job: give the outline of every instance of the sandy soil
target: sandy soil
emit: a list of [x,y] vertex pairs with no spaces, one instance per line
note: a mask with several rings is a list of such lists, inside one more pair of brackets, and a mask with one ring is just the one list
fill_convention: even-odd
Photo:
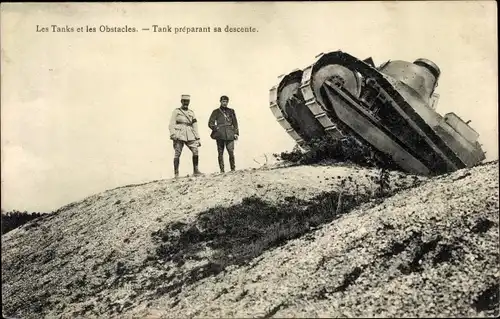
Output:
[[2,236],[2,301],[5,315],[27,318],[111,317],[128,318],[212,317],[245,317],[458,316],[491,316],[498,312],[499,254],[498,161],[444,176],[429,179],[392,172],[387,176],[388,185],[381,194],[379,171],[350,166],[308,166],[240,171],[231,174],[158,181],[113,189],[66,206],[54,213],[31,222]]

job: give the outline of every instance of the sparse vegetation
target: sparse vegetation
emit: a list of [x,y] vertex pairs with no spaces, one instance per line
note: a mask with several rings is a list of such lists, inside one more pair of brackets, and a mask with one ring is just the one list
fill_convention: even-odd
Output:
[[399,168],[393,161],[365,145],[361,144],[352,137],[347,137],[340,139],[336,139],[329,135],[326,135],[320,138],[314,138],[307,142],[308,151],[302,151],[298,148],[294,148],[291,152],[282,152],[279,154],[272,154],[278,159],[287,163],[298,165],[307,165],[319,163],[323,161],[351,162],[364,167],[378,167],[393,170],[399,170]]

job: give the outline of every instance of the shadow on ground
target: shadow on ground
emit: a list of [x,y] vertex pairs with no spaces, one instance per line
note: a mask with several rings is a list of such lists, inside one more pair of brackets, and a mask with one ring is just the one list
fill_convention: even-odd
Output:
[[169,294],[173,297],[178,294],[183,286],[192,284],[202,279],[219,274],[229,266],[247,264],[253,259],[261,255],[267,250],[284,244],[288,241],[305,235],[305,240],[314,237],[306,235],[322,225],[330,222],[360,205],[376,197],[380,202],[385,197],[390,196],[389,192],[370,194],[343,194],[336,191],[322,193],[307,201],[298,199],[294,197],[287,197],[282,205],[274,205],[256,197],[249,197],[242,200],[241,204],[229,207],[215,207],[199,214],[196,220],[191,223],[178,222],[167,225],[163,228],[151,234],[157,245],[155,255],[149,256],[147,263],[172,263],[181,268],[187,262],[200,262],[200,266],[192,267],[186,272],[177,271],[171,275],[155,281],[155,286],[157,294]]

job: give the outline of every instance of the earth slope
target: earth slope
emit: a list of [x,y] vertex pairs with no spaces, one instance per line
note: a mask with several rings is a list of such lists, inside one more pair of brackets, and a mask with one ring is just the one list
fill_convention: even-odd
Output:
[[498,161],[430,179],[350,166],[303,166],[264,170],[247,170],[231,174],[158,181],[110,190],[63,207],[53,214],[44,216],[2,236],[2,299],[4,315],[26,318],[113,317],[126,318],[247,317],[488,316],[498,315],[499,251]]

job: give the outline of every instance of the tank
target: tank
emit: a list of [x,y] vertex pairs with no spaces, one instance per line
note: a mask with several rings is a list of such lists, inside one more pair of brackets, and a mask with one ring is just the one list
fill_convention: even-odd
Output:
[[427,59],[419,58],[411,62],[399,60],[390,60],[376,67],[372,58],[361,60],[339,50],[332,52],[319,54],[311,65],[302,70],[296,69],[288,74],[280,76],[277,84],[270,89],[270,110],[280,124],[303,151],[307,151],[312,140],[327,136],[335,140],[349,138],[370,149],[379,162],[391,161],[400,169],[409,173],[420,175],[437,175],[476,165],[485,159],[485,153],[478,141],[479,135],[471,126],[454,113],[448,113],[442,116],[436,111],[439,96],[436,92],[441,71],[435,63]]

